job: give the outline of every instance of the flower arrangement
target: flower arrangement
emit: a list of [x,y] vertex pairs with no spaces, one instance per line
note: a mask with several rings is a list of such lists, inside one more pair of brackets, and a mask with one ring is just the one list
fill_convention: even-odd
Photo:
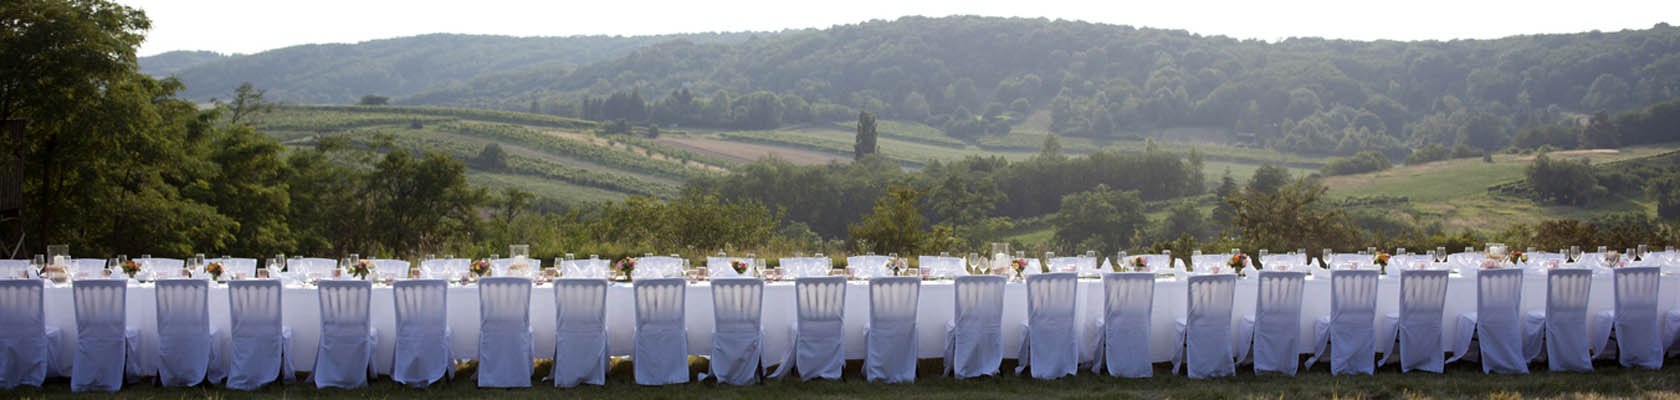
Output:
[[750,266],[747,262],[740,260],[731,260],[730,263],[731,267],[737,275],[744,275],[749,267]]
[[1125,262],[1129,269],[1135,272],[1143,272],[1148,271],[1148,260],[1143,256],[1134,256]]
[[487,260],[480,259],[472,262],[469,266],[469,272],[476,277],[486,277],[491,275],[493,270],[491,263]]
[[1236,273],[1240,275],[1247,264],[1248,258],[1244,253],[1239,252],[1234,254],[1233,254],[1226,264],[1230,268]]
[[364,259],[355,262],[348,267],[348,273],[352,276],[358,279],[365,279],[373,272],[375,265],[372,261]]
[[224,269],[223,265],[219,262],[212,262],[204,267],[204,271],[211,276],[212,280],[219,280],[221,275],[224,273]]
[[1015,271],[1017,275],[1020,275],[1024,270],[1028,264],[1024,258],[1015,258],[1010,261],[1010,267]]
[[123,273],[132,278],[142,270],[141,265],[137,261],[131,260],[123,260],[121,263],[121,269]]
[[1528,257],[1526,253],[1522,251],[1518,250],[1514,250],[1510,252],[1509,257],[1512,263],[1524,263],[1528,262]]
[[637,260],[632,257],[627,257],[614,264],[613,269],[616,272],[621,273],[624,279],[629,279],[632,275],[632,273],[636,267]]

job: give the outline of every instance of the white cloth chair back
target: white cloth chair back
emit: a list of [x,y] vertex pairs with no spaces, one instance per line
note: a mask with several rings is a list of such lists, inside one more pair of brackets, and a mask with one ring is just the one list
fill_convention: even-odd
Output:
[[393,285],[393,297],[396,323],[394,361],[391,377],[396,382],[413,387],[424,387],[443,379],[453,368],[451,341],[452,332],[448,326],[448,282],[442,279],[397,280]]
[[72,390],[77,392],[92,391],[116,391],[120,389],[125,378],[124,374],[129,346],[126,319],[126,280],[112,279],[92,279],[76,281],[73,286],[75,317],[78,330],[71,382]]
[[660,385],[686,383],[689,379],[687,363],[689,353],[685,318],[686,282],[684,278],[652,278],[633,281],[634,289],[636,324],[634,358],[634,372],[636,383],[643,385]]
[[1028,317],[1023,326],[1021,368],[1030,368],[1035,379],[1053,379],[1075,374],[1079,360],[1078,353],[1079,348],[1075,312],[1078,286],[1076,273],[1048,273],[1028,275],[1026,279],[1028,311]]
[[95,258],[79,258],[71,260],[73,271],[76,275],[98,277],[107,266],[108,260]]
[[633,274],[637,279],[646,278],[675,278],[684,276],[682,259],[668,256],[651,256],[637,259],[637,267]]
[[458,274],[463,275],[467,273],[471,262],[471,260],[463,258],[455,258],[451,259],[435,259],[422,261],[421,267],[438,277],[452,277]]
[[1217,266],[1221,272],[1228,273],[1235,273],[1224,264],[1229,260],[1230,255],[1210,254],[1205,254],[1191,257],[1191,264],[1195,272],[1202,273],[1211,273]]
[[[1324,332],[1328,336],[1320,335],[1328,340],[1332,374],[1360,374],[1369,375],[1374,372],[1375,309],[1377,303],[1378,271],[1370,269],[1357,270],[1333,270],[1331,277],[1332,312],[1328,318],[1320,320],[1322,328],[1315,326],[1315,331]],[[1322,354],[1326,342],[1321,340],[1319,353]],[[1309,365],[1319,359],[1316,355],[1308,361]]]
[[1052,258],[1048,260],[1049,267],[1052,272],[1071,272],[1082,273],[1094,271],[1096,267],[1094,258],[1077,257],[1060,257]]
[[1331,269],[1344,269],[1347,265],[1352,264],[1361,269],[1367,269],[1373,265],[1374,256],[1370,255],[1352,254],[1334,254],[1331,259],[1332,260]]
[[780,260],[785,278],[792,279],[807,277],[814,277],[829,276],[832,262],[825,257],[797,257],[795,258],[784,258]]
[[1248,353],[1247,348],[1251,342],[1255,372],[1276,372],[1293,376],[1297,372],[1299,364],[1302,298],[1304,292],[1306,272],[1261,271],[1258,275],[1259,280],[1255,314],[1252,321],[1245,320],[1242,326],[1248,326],[1249,336],[1240,336],[1239,357]]
[[[707,257],[708,275],[712,277],[729,278],[745,276],[750,276],[755,273],[752,259],[741,257]],[[731,265],[735,261],[740,261],[748,263],[747,269],[742,273],[736,273]]]
[[1476,330],[1483,369],[1488,373],[1527,373],[1527,360],[1523,347],[1521,300],[1523,277],[1523,270],[1514,268],[1482,270],[1477,275],[1478,295]]
[[889,276],[890,272],[886,265],[889,261],[891,257],[876,255],[866,255],[864,256],[852,256],[847,258],[847,269],[854,277],[865,279],[881,276]]
[[1002,319],[1006,278],[1001,276],[986,275],[958,276],[954,284],[955,306],[952,322],[948,325],[946,355],[948,372],[952,372],[958,379],[998,374],[1002,358]]
[[291,347],[289,331],[282,323],[282,285],[280,281],[271,279],[229,281],[231,336],[230,357],[227,386],[239,390],[253,390],[273,381],[280,376],[291,377],[292,368],[285,358]]
[[1141,255],[1145,258],[1148,267],[1150,271],[1172,271],[1176,269],[1181,270],[1180,268],[1176,268],[1176,261],[1168,256],[1160,254]]
[[319,282],[317,291],[320,311],[320,340],[315,365],[311,376],[317,387],[359,388],[366,386],[376,344],[370,321],[371,281],[361,280],[324,280]]
[[1275,271],[1306,271],[1308,266],[1306,257],[1302,255],[1276,254],[1270,254],[1260,258],[1261,263],[1265,269]]
[[44,281],[37,279],[10,279],[0,281],[0,353],[6,356],[0,362],[0,389],[9,389],[22,385],[40,387],[53,364],[54,355],[59,334],[57,328],[50,328],[45,324],[44,305]]
[[296,274],[330,274],[333,270],[337,268],[337,261],[325,258],[300,258],[287,261],[286,267],[289,272]]
[[529,278],[509,277],[488,277],[478,280],[480,303],[480,323],[478,385],[482,387],[529,387],[534,360],[529,317],[531,282]]
[[569,277],[555,281],[556,316],[557,326],[555,363],[551,377],[557,387],[572,387],[582,384],[603,385],[607,366],[607,339],[605,325],[606,296],[609,285],[608,281],[601,279],[583,279]]
[[571,278],[582,278],[605,279],[609,278],[610,272],[611,261],[603,259],[583,259],[579,260],[572,260],[563,262],[562,269],[563,276]]
[[720,279],[711,282],[714,319],[713,343],[709,371],[720,382],[733,385],[745,385],[755,383],[762,372],[762,306],[764,281],[756,279]]
[[1236,281],[1235,274],[1192,275],[1188,282],[1186,314],[1182,327],[1184,366],[1190,378],[1197,379],[1231,376],[1235,374],[1235,361],[1233,356],[1231,334],[1232,313]]
[[209,377],[214,344],[219,342],[213,333],[209,320],[208,301],[208,281],[196,279],[166,279],[157,281],[155,288],[156,306],[156,323],[158,338],[158,380],[164,386],[191,386],[199,384]]
[[876,277],[869,282],[870,316],[866,331],[866,353],[864,372],[867,380],[891,383],[905,383],[914,382],[918,357],[916,322],[921,281],[920,277]]
[[1592,283],[1592,271],[1587,269],[1548,269],[1547,303],[1543,318],[1542,338],[1549,368],[1554,371],[1592,371],[1590,348],[1587,333],[1587,313]]
[[375,272],[381,274],[388,273],[398,277],[406,277],[408,269],[412,265],[409,261],[397,259],[376,259],[371,261],[375,264]]
[[919,268],[925,272],[929,277],[944,278],[966,275],[967,272],[965,268],[966,262],[963,258],[955,257],[929,256],[920,256],[918,260]]
[[1620,364],[1625,367],[1661,368],[1666,346],[1661,341],[1659,306],[1660,267],[1623,267],[1614,269],[1615,306],[1614,315],[1614,332]]
[[137,262],[141,264],[143,271],[151,272],[155,274],[162,274],[165,276],[172,276],[180,271],[185,265],[184,260],[168,258],[152,258],[148,259],[136,259]]
[[843,328],[846,276],[796,278],[795,288],[797,321],[790,336],[796,339],[774,376],[779,377],[795,370],[802,380],[821,379],[839,380],[844,362],[843,343]]
[[223,262],[224,272],[229,278],[241,276],[249,278],[254,277],[257,266],[257,260],[253,258],[228,258],[224,259],[213,259],[208,261],[215,262]]
[[1154,272],[1127,272],[1123,273],[1107,273],[1103,275],[1104,308],[1098,360],[1100,365],[1106,365],[1106,374],[1131,378],[1152,377],[1149,349],[1154,294],[1155,276]]
[[[1443,340],[1443,317],[1446,291],[1450,270],[1401,270],[1399,311],[1393,323],[1393,334],[1398,344],[1398,357],[1403,373],[1415,369],[1438,373],[1442,372],[1444,365]],[[1391,353],[1395,351],[1393,341],[1386,341],[1381,344]]]

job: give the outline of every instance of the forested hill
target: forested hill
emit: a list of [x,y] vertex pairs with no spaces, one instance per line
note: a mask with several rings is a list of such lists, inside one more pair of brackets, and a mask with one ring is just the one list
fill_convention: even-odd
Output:
[[1291,39],[1275,43],[1198,35],[1187,32],[1058,20],[978,17],[904,18],[811,30],[751,35],[741,40],[629,38],[559,44],[536,39],[430,36],[342,46],[303,46],[204,65],[181,72],[194,99],[226,92],[240,81],[251,81],[279,100],[346,103],[364,94],[395,96],[397,103],[535,111],[590,119],[734,129],[765,129],[785,125],[854,119],[858,109],[874,111],[883,118],[924,122],[960,139],[1002,134],[1034,112],[1049,111],[1049,130],[1062,135],[1130,138],[1172,127],[1213,128],[1286,151],[1339,155],[1374,149],[1400,159],[1414,147],[1430,144],[1489,152],[1514,143],[1526,128],[1579,121],[1592,112],[1628,110],[1680,96],[1680,29],[1663,23],[1644,30],[1517,36],[1500,39],[1410,42]]
[[188,86],[180,97],[201,101],[216,97],[227,98],[244,81],[266,90],[270,100],[296,103],[349,104],[366,95],[405,97],[423,90],[445,88],[487,75],[517,73],[560,75],[577,66],[620,58],[639,48],[676,39],[700,43],[726,43],[742,41],[752,33],[711,33],[630,37],[614,36],[538,37],[437,34],[369,41],[355,44],[317,44],[288,47],[255,54],[208,58],[202,56],[210,52],[170,52],[139,59],[143,72],[155,76],[177,75]]

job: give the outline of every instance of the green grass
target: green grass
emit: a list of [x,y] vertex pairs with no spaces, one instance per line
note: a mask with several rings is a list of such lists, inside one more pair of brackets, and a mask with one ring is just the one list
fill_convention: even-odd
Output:
[[[273,385],[250,393],[217,388],[160,388],[147,385],[131,385],[117,393],[71,393],[65,380],[52,380],[43,388],[19,388],[4,394],[21,399],[51,398],[90,399],[203,398],[207,399],[396,398],[419,396],[430,398],[633,398],[700,399],[735,398],[759,399],[854,398],[980,399],[1001,398],[1181,398],[1185,399],[1372,398],[1674,398],[1680,395],[1680,376],[1671,369],[1657,371],[1619,368],[1614,362],[1597,363],[1595,373],[1546,373],[1544,363],[1529,365],[1536,372],[1526,375],[1484,375],[1475,363],[1459,363],[1448,366],[1444,374],[1417,372],[1403,374],[1393,365],[1379,368],[1374,376],[1332,376],[1323,362],[1293,377],[1273,375],[1255,376],[1248,368],[1239,368],[1236,377],[1200,380],[1171,375],[1169,366],[1157,363],[1154,378],[1126,379],[1095,375],[1083,369],[1078,376],[1046,381],[1013,375],[1013,362],[1005,361],[1006,375],[960,380],[938,376],[939,360],[923,360],[916,383],[893,385],[864,382],[856,361],[849,363],[842,381],[801,381],[788,379],[741,387],[724,386],[711,381],[659,387],[635,386],[629,362],[614,362],[605,385],[562,389],[536,379],[530,389],[478,389],[466,371],[449,381],[424,389],[405,388],[384,379],[358,390],[316,389],[305,384]],[[691,373],[704,371],[702,361],[691,368]]]

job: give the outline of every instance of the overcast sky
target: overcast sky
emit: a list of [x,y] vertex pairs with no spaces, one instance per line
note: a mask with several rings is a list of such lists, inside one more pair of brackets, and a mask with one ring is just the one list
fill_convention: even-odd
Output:
[[629,35],[723,31],[770,31],[794,28],[820,28],[909,15],[939,16],[962,15],[1038,17],[1185,30],[1195,33],[1267,40],[1310,36],[1363,40],[1387,39],[1404,40],[1471,38],[1493,38],[1521,34],[1646,29],[1660,22],[1680,25],[1680,0],[1496,1],[1464,0],[1361,1],[1283,0],[1260,1],[1160,0],[1010,0],[852,0],[842,1],[756,0],[678,1],[614,0],[585,1],[565,0],[117,0],[144,10],[154,23],[139,53],[143,56],[175,50],[210,50],[225,53],[251,53],[306,43],[345,43],[439,32],[522,36]]

